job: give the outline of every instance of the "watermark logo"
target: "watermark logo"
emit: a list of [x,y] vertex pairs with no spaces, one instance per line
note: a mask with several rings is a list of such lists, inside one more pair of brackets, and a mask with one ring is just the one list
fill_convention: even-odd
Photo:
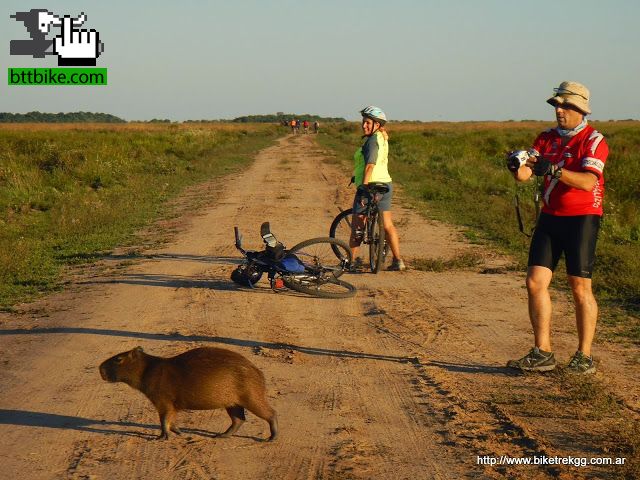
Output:
[[[76,68],[80,67],[95,67],[98,58],[105,48],[96,29],[81,29],[87,20],[87,16],[83,11],[76,18],[69,15],[59,16],[45,9],[33,9],[23,12],[18,12],[9,17],[23,23],[31,39],[16,39],[10,41],[10,55],[30,56],[37,59],[56,55],[59,68],[19,68],[9,67],[8,72],[8,85],[107,85],[107,68]],[[54,37],[47,38],[50,33]],[[54,32],[59,29],[57,36]]]
[[[48,55],[58,55],[58,66],[95,66],[97,59],[104,50],[104,45],[99,38],[99,33],[94,29],[79,29],[88,20],[86,15],[83,11],[78,17],[73,18],[69,15],[59,16],[45,9],[32,9],[26,12],[18,12],[10,17],[24,24],[30,36],[30,40],[10,40],[10,55],[29,55],[35,58],[44,58]],[[59,27],[61,32],[55,37],[48,39],[47,35]]]

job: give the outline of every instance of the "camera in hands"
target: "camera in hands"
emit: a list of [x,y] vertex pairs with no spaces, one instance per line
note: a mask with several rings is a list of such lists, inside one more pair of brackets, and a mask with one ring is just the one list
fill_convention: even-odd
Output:
[[509,153],[507,159],[507,168],[512,172],[517,172],[520,167],[526,164],[528,160],[533,159],[539,156],[539,153],[533,149],[527,150],[520,150],[514,151]]

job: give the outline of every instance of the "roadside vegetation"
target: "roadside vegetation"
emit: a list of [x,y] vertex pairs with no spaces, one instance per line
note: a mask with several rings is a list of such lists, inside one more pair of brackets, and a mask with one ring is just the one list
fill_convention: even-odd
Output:
[[[505,167],[505,153],[511,150],[529,147],[538,133],[554,125],[547,122],[471,122],[467,123],[443,123],[389,124],[391,175],[403,188],[405,193],[426,216],[466,227],[466,236],[474,242],[488,242],[513,256],[519,269],[525,270],[529,239],[519,232],[514,207],[514,197],[517,190],[526,227],[529,232],[535,221],[534,196],[535,182],[517,185]],[[594,288],[603,311],[602,322],[608,326],[603,335],[640,343],[640,203],[640,123],[631,121],[619,122],[593,122],[594,126],[605,135],[610,148],[610,154],[605,171],[605,215],[599,241]],[[328,128],[317,139],[335,153],[337,159],[344,159],[345,177],[350,171],[352,154],[361,142],[358,124],[349,123]],[[559,265],[556,285],[566,289],[562,273],[565,267]],[[419,264],[415,268],[446,268]]]
[[168,214],[167,203],[191,185],[232,171],[248,164],[256,152],[271,143],[281,132],[271,125],[227,125],[218,123],[193,125],[133,124],[109,125],[104,124],[28,125],[7,124],[0,127],[0,308],[7,309],[19,302],[60,286],[62,267],[94,260],[116,246],[135,241],[133,234],[143,226]]

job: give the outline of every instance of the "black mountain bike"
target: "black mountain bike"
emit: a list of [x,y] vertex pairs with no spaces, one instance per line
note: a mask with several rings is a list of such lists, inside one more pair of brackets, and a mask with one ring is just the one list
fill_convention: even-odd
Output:
[[[378,273],[383,265],[389,248],[385,238],[385,233],[383,217],[379,208],[378,203],[384,194],[388,192],[389,188],[385,183],[368,183],[369,197],[363,214],[365,222],[363,231],[355,232],[362,240],[361,245],[367,245],[369,250],[369,265],[372,273]],[[330,227],[329,237],[342,240],[348,244],[351,236],[352,226],[353,209],[351,208],[343,211],[335,217]],[[343,259],[343,254],[340,249],[336,248],[332,250],[339,259]]]
[[[345,242],[335,238],[322,237],[310,239],[299,243],[287,250],[270,231],[269,222],[264,222],[261,227],[261,235],[265,244],[265,249],[261,251],[246,250],[242,248],[242,237],[237,227],[235,227],[235,246],[244,255],[244,261],[231,273],[231,278],[235,283],[253,288],[266,272],[272,289],[277,291],[284,286],[291,289],[314,296],[328,298],[347,298],[355,295],[356,287],[349,283],[339,279],[351,262],[351,251]],[[341,252],[336,260],[335,251]]]

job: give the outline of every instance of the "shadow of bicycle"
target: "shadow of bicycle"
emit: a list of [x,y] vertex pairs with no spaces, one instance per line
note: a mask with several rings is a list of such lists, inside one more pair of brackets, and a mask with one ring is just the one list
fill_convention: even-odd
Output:
[[157,274],[125,274],[115,278],[101,279],[95,279],[77,282],[81,285],[120,284],[170,288],[175,289],[184,288],[207,289],[219,291],[244,292],[255,294],[282,295],[288,296],[310,298],[308,295],[285,288],[273,289],[270,287],[268,281],[263,281],[257,284],[252,288],[239,285],[230,280],[200,276],[196,277],[175,275]]

